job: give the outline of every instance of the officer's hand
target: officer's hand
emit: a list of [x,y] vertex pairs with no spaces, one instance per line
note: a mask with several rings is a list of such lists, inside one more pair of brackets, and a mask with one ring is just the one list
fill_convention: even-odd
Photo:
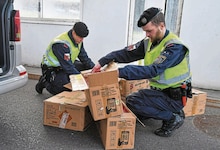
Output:
[[101,65],[98,63],[93,67],[92,72],[93,73],[102,71],[99,69],[101,69]]

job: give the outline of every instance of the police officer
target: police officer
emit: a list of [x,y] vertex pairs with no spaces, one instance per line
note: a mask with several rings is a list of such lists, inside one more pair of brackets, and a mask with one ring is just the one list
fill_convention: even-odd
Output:
[[72,29],[67,32],[61,34],[54,38],[51,42],[47,48],[42,60],[41,66],[42,70],[42,75],[39,80],[39,81],[36,85],[35,90],[40,94],[42,94],[43,89],[45,88],[52,94],[57,94],[63,91],[67,91],[70,90],[62,86],[70,82],[69,75],[75,74],[79,74],[82,70],[92,69],[95,65],[92,60],[88,57],[87,53],[84,48],[83,43],[83,39],[88,36],[89,32],[88,28],[85,23],[81,22],[76,22],[78,23],[75,23]]
[[[161,9],[152,7],[144,11],[140,17],[137,24],[139,28],[140,26],[146,34],[146,38],[135,44],[124,48],[124,49],[114,51],[101,58],[92,70],[92,72],[96,72],[100,70],[101,67],[110,62],[113,61],[120,63],[126,63],[144,59],[144,66],[136,65],[128,65],[118,70],[119,76],[120,78],[124,78],[128,80],[149,79],[150,81],[151,89],[146,89],[140,90],[127,96],[126,101],[127,106],[141,119],[148,118],[153,118],[158,120],[162,120],[162,126],[154,132],[156,135],[166,137],[171,136],[174,130],[179,128],[183,124],[185,116],[182,110],[183,106],[183,98],[186,94],[186,88],[181,88],[183,84],[191,85],[191,74],[189,66],[189,50],[178,37],[166,29],[164,15],[161,11]],[[190,93],[190,86],[188,89],[188,93]]]

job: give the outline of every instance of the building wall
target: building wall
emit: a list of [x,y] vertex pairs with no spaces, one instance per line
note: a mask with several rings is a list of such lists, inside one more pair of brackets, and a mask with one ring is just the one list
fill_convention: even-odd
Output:
[[72,26],[68,25],[61,25],[40,23],[32,23],[22,22],[21,27],[21,38],[22,56],[21,54],[22,60],[22,64],[24,64],[30,66],[38,66],[39,68],[42,58],[42,57],[47,47],[50,42],[50,40],[59,34],[63,32],[65,32],[72,28]]
[[181,27],[180,36],[188,46],[190,48],[191,66],[192,71],[193,75],[193,85],[197,87],[201,87],[209,89],[213,89],[220,90],[220,64],[219,60],[220,52],[218,45],[220,41],[220,31],[219,27],[220,17],[218,11],[220,8],[220,1],[216,0],[209,1],[191,0],[184,0],[183,14],[182,19]]
[[91,31],[89,36],[86,40],[86,46],[91,56],[95,62],[97,62],[99,58],[105,55],[110,52],[110,51],[119,49],[124,47],[127,43],[127,36],[129,17],[129,0],[119,0],[121,1],[115,0],[86,0],[85,2],[84,0],[83,15],[83,19],[88,25]]

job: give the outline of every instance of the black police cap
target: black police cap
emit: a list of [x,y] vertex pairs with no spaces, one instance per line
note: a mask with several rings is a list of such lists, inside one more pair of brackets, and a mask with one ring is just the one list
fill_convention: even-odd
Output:
[[87,27],[85,23],[81,22],[78,22],[74,24],[73,29],[78,36],[83,37],[87,37],[89,33],[88,27]]
[[161,9],[153,7],[149,8],[143,12],[138,21],[137,26],[140,27],[144,26],[145,25],[151,21],[153,17],[155,17],[161,10]]

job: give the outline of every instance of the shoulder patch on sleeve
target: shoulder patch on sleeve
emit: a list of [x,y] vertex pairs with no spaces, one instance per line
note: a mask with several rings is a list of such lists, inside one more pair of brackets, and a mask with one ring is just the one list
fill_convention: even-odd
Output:
[[161,55],[158,57],[157,58],[154,62],[154,64],[160,64],[164,62],[167,58],[166,56]]
[[174,45],[172,42],[171,44],[169,44],[165,47],[170,47]]
[[135,49],[137,47],[134,45],[129,45],[128,47],[127,45],[127,50],[130,51]]
[[63,46],[64,48],[68,48],[67,44],[64,44]]

